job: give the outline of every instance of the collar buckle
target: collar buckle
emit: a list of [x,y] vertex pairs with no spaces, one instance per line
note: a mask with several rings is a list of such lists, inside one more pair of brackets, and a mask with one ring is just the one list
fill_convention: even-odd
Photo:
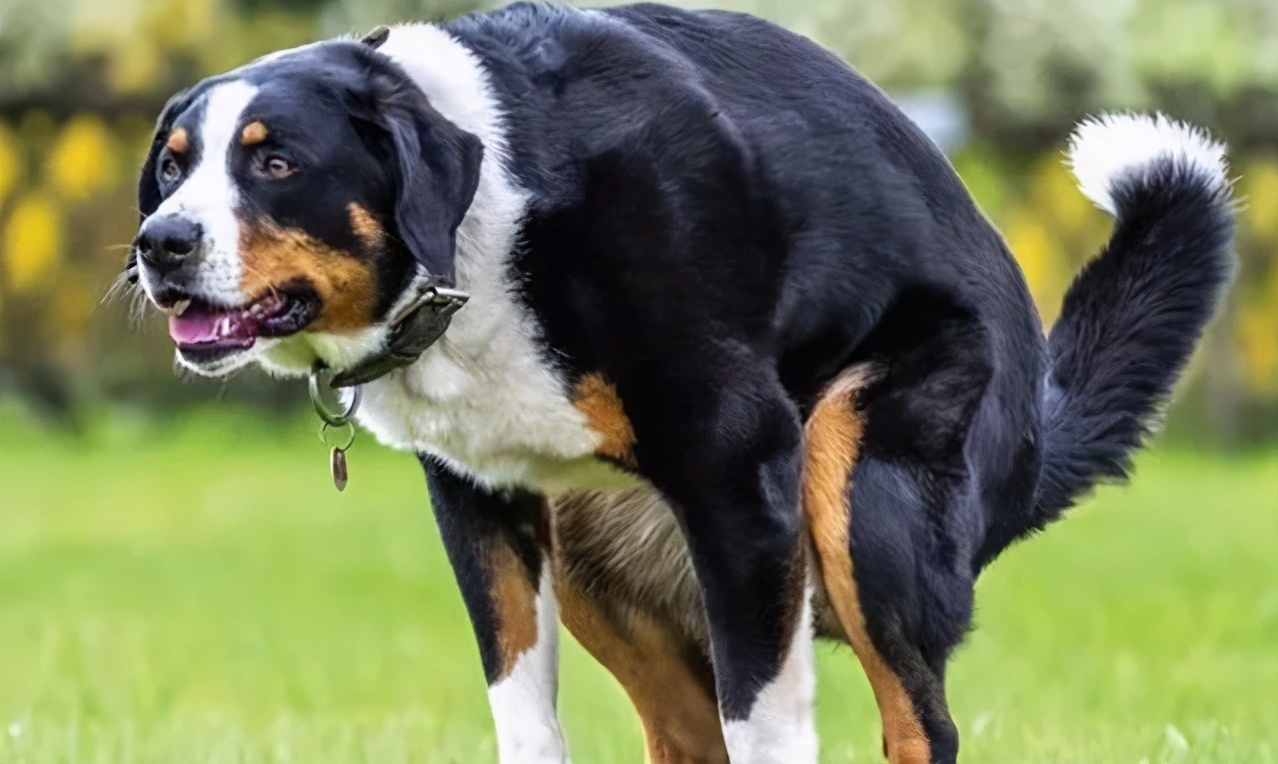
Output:
[[336,374],[330,384],[334,387],[347,387],[370,382],[396,369],[412,364],[443,335],[451,321],[451,317],[469,300],[469,294],[463,291],[431,284],[420,287],[417,296],[394,315],[389,322],[391,334],[385,350],[359,365]]

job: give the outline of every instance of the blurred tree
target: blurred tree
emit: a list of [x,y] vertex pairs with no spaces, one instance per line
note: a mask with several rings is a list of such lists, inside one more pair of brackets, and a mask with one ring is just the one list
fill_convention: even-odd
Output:
[[[960,173],[1018,255],[1046,321],[1053,319],[1070,277],[1108,236],[1110,221],[1079,194],[1060,158],[1068,130],[1084,114],[1113,109],[1159,109],[1209,127],[1228,142],[1244,203],[1240,219],[1240,279],[1229,310],[1211,334],[1177,418],[1227,439],[1273,438],[1278,432],[1278,1],[1265,0],[692,0],[764,15],[838,50],[920,117],[941,123],[957,145],[946,144]],[[155,115],[168,95],[205,75],[236,66],[256,56],[325,36],[364,32],[378,24],[448,17],[472,9],[472,0],[0,0],[0,388],[20,387],[51,410],[69,411],[80,401],[109,397],[165,406],[208,396],[209,390],[174,384],[164,333],[129,332],[126,305],[97,303],[119,269],[136,226],[132,187]],[[250,376],[233,382],[230,394],[275,405],[301,399],[296,389]]]
[[322,19],[324,29],[330,36],[351,32],[361,33],[377,26],[416,21],[428,21],[449,18],[475,9],[480,4],[472,0],[337,0],[326,6]]

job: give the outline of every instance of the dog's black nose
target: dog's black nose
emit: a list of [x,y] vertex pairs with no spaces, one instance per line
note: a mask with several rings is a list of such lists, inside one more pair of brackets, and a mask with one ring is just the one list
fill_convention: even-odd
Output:
[[139,255],[146,263],[163,272],[175,269],[184,263],[198,248],[203,232],[199,224],[177,215],[165,215],[161,217],[149,218],[143,225],[135,242]]

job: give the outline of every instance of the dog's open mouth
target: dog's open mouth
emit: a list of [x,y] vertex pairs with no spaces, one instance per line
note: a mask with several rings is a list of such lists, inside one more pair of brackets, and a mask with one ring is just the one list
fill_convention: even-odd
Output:
[[217,306],[196,298],[179,301],[173,308],[169,320],[169,333],[184,358],[195,363],[209,363],[252,348],[258,338],[287,336],[299,332],[313,321],[318,311],[318,300],[311,294],[272,291],[248,304],[236,307]]

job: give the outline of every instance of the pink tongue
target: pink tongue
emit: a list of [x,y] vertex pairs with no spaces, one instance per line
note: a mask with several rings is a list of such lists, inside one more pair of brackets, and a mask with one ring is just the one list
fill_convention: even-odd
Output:
[[225,339],[235,334],[241,322],[238,312],[217,310],[208,306],[192,305],[180,316],[169,316],[169,334],[176,344],[193,344],[211,342]]

